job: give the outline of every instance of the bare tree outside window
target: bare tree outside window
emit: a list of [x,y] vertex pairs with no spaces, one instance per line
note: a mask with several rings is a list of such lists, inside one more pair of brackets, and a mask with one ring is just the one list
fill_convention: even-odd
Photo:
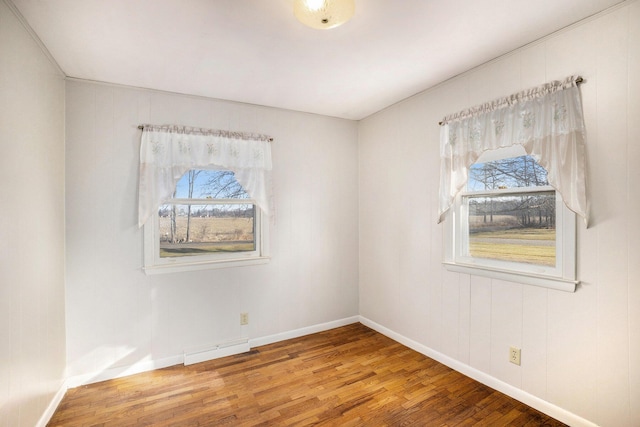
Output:
[[[468,256],[500,260],[554,266],[555,262],[555,241],[556,205],[555,190],[549,190],[546,170],[530,155],[471,165],[467,189],[468,193],[463,199],[467,205],[468,219]],[[540,191],[535,191],[535,187],[541,187]]]
[[[189,170],[186,175],[188,180],[188,197],[189,199],[193,198],[194,189],[196,180],[199,175],[204,171],[201,170]],[[191,216],[191,212],[192,206],[188,205],[187,221],[186,232],[186,240],[190,242],[190,232]]]
[[189,170],[178,182],[171,200],[159,207],[160,257],[191,256],[214,252],[235,252],[254,251],[256,247],[255,230],[256,207],[248,199],[248,195],[237,181],[232,171],[222,170]]
[[222,198],[229,199],[241,199],[248,198],[248,195],[235,178],[235,174],[231,171],[221,170],[214,173],[209,172],[205,181],[200,188],[200,197]]

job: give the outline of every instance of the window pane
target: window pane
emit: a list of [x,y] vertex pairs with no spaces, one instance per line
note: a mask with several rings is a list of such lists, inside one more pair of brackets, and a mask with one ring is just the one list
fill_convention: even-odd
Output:
[[189,171],[183,175],[177,184],[174,198],[233,199],[242,199],[249,198],[247,194],[240,184],[236,180],[233,172],[225,170],[194,170]]
[[555,191],[528,193],[489,196],[465,196],[463,201],[468,206],[468,246],[466,255],[472,257],[551,266],[556,265],[556,244]]
[[472,165],[469,172],[469,178],[467,184],[467,191],[474,191],[504,189],[523,187],[548,186],[547,171],[535,161],[534,157],[528,156],[521,156]]
[[243,252],[256,250],[255,229],[255,206],[250,204],[200,205],[166,204],[159,208],[160,258],[200,255],[218,252]]

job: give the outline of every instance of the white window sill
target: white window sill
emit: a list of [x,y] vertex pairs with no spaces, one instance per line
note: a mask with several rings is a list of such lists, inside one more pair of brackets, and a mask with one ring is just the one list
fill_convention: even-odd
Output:
[[455,272],[481,276],[502,280],[531,285],[570,292],[575,292],[576,286],[581,282],[567,279],[547,276],[542,276],[534,274],[510,271],[465,264],[450,262],[442,262],[447,270]]
[[246,266],[268,264],[271,258],[266,256],[259,257],[228,259],[214,261],[170,263],[158,265],[148,266],[143,268],[146,275],[150,275],[205,270]]

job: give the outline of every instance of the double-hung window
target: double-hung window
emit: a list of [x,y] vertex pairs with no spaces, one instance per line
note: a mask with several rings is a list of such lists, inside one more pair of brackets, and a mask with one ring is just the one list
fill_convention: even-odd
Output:
[[172,198],[160,205],[158,211],[145,226],[145,270],[151,273],[165,271],[180,271],[261,263],[266,262],[266,227],[259,207],[249,196],[235,178],[233,172],[224,170],[203,170],[193,169],[186,172],[178,182]]
[[148,274],[261,264],[268,262],[268,218],[271,208],[272,193],[270,175],[272,167],[270,145],[273,139],[267,135],[171,125],[142,125],[140,163],[138,225],[144,228],[144,270]]
[[532,156],[524,155],[512,156],[514,149],[486,153],[471,166],[466,187],[456,198],[447,227],[447,252],[445,263],[448,269],[524,283],[570,290],[575,286],[575,214],[566,208],[559,193],[548,183],[546,170],[536,162]]
[[438,222],[446,221],[444,265],[451,270],[574,292],[577,282],[575,264],[576,253],[575,218],[577,213],[588,225],[588,206],[586,192],[585,128],[578,85],[583,78],[571,76],[562,81],[555,81],[449,115],[441,121],[440,142],[441,165]]

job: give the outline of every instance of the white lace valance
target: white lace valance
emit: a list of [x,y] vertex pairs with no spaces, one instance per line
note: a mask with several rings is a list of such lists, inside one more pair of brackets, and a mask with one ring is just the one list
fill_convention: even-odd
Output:
[[141,227],[151,215],[155,213],[162,203],[171,197],[180,178],[190,169],[223,169],[233,171],[237,180],[266,215],[271,212],[271,171],[272,167],[270,143],[273,139],[265,135],[174,126],[143,125],[140,154],[139,198],[139,226]]
[[588,221],[586,189],[585,131],[581,101],[577,82],[581,78],[569,77],[563,82],[556,81],[497,100],[445,117],[441,123],[440,139],[441,167],[439,206],[439,222],[441,222],[457,195],[467,183],[469,168],[484,151],[520,145],[547,170],[549,183],[560,193],[567,207],[584,218],[586,225]]

